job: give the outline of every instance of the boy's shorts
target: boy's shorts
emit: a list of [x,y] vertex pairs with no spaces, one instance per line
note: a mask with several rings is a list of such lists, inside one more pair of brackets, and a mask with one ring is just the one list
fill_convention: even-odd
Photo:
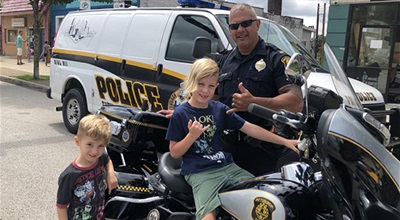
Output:
[[17,56],[22,56],[22,48],[17,48]]
[[221,205],[218,194],[222,190],[227,189],[238,183],[249,179],[255,177],[245,170],[233,163],[222,167],[215,168],[197,173],[186,175],[185,178],[188,183],[192,188],[195,202],[196,210],[196,219],[200,219]]

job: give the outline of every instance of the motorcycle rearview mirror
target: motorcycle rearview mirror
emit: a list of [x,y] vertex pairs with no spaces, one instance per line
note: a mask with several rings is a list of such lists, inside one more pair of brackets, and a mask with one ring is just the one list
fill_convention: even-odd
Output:
[[298,53],[294,53],[287,64],[285,69],[285,73],[290,80],[296,85],[301,87],[304,103],[305,101],[305,114],[306,118],[305,122],[307,120],[308,112],[309,112],[308,107],[308,89],[306,75],[309,71],[310,70],[310,66],[307,60],[302,55]]

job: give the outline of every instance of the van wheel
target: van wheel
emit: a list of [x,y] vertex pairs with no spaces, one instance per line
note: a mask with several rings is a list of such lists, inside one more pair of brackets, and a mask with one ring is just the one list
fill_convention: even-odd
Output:
[[84,116],[88,114],[87,106],[86,101],[83,95],[84,94],[82,90],[80,89],[72,89],[67,92],[65,99],[63,103],[62,116],[63,114],[63,120],[66,127],[71,133],[76,134],[78,128],[79,122]]

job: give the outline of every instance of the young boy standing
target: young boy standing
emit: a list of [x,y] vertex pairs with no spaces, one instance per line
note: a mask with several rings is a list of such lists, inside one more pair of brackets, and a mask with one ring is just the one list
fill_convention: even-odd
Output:
[[219,137],[225,129],[237,129],[252,137],[277,144],[283,145],[298,153],[297,144],[297,140],[288,140],[272,133],[258,126],[248,122],[243,119],[235,113],[227,113],[231,109],[220,102],[211,100],[218,85],[218,78],[219,70],[217,64],[214,60],[207,58],[203,58],[194,62],[189,75],[184,82],[184,94],[190,97],[189,101],[179,106],[172,115],[166,136],[166,139],[170,141],[169,147],[171,156],[175,158],[182,157],[182,162],[181,173],[192,188],[195,202],[197,219],[216,219],[216,214],[215,209],[221,205],[218,194],[221,190],[226,189],[242,181],[252,178],[253,175],[237,166],[233,161],[231,154],[224,150]]
[[95,219],[97,220],[104,219],[105,191],[107,187],[109,192],[117,186],[117,180],[112,163],[105,151],[105,147],[109,142],[111,138],[111,127],[109,122],[104,116],[95,114],[86,116],[81,119],[77,133],[74,139],[75,144],[80,148],[80,152],[77,158],[63,171],[59,177],[59,186],[57,196],[57,209],[58,219],[62,220],[71,219]]
[[34,51],[30,46],[30,45],[31,44],[27,43],[26,51],[27,55],[27,62],[31,62],[31,56],[33,55]]

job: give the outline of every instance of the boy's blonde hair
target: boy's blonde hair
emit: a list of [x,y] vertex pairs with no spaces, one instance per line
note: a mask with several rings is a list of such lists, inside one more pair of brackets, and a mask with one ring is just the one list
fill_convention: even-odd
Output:
[[184,84],[184,89],[183,91],[187,99],[188,98],[189,98],[191,92],[197,89],[198,83],[200,80],[206,77],[214,76],[218,76],[219,72],[218,64],[213,60],[209,58],[202,58],[195,61],[192,66],[188,77],[185,79]]
[[83,136],[88,136],[96,140],[103,140],[107,144],[110,142],[112,134],[111,133],[111,126],[109,121],[105,116],[96,114],[92,114],[94,115],[88,115],[84,117],[80,120],[79,127],[77,132],[77,136],[80,140]]

